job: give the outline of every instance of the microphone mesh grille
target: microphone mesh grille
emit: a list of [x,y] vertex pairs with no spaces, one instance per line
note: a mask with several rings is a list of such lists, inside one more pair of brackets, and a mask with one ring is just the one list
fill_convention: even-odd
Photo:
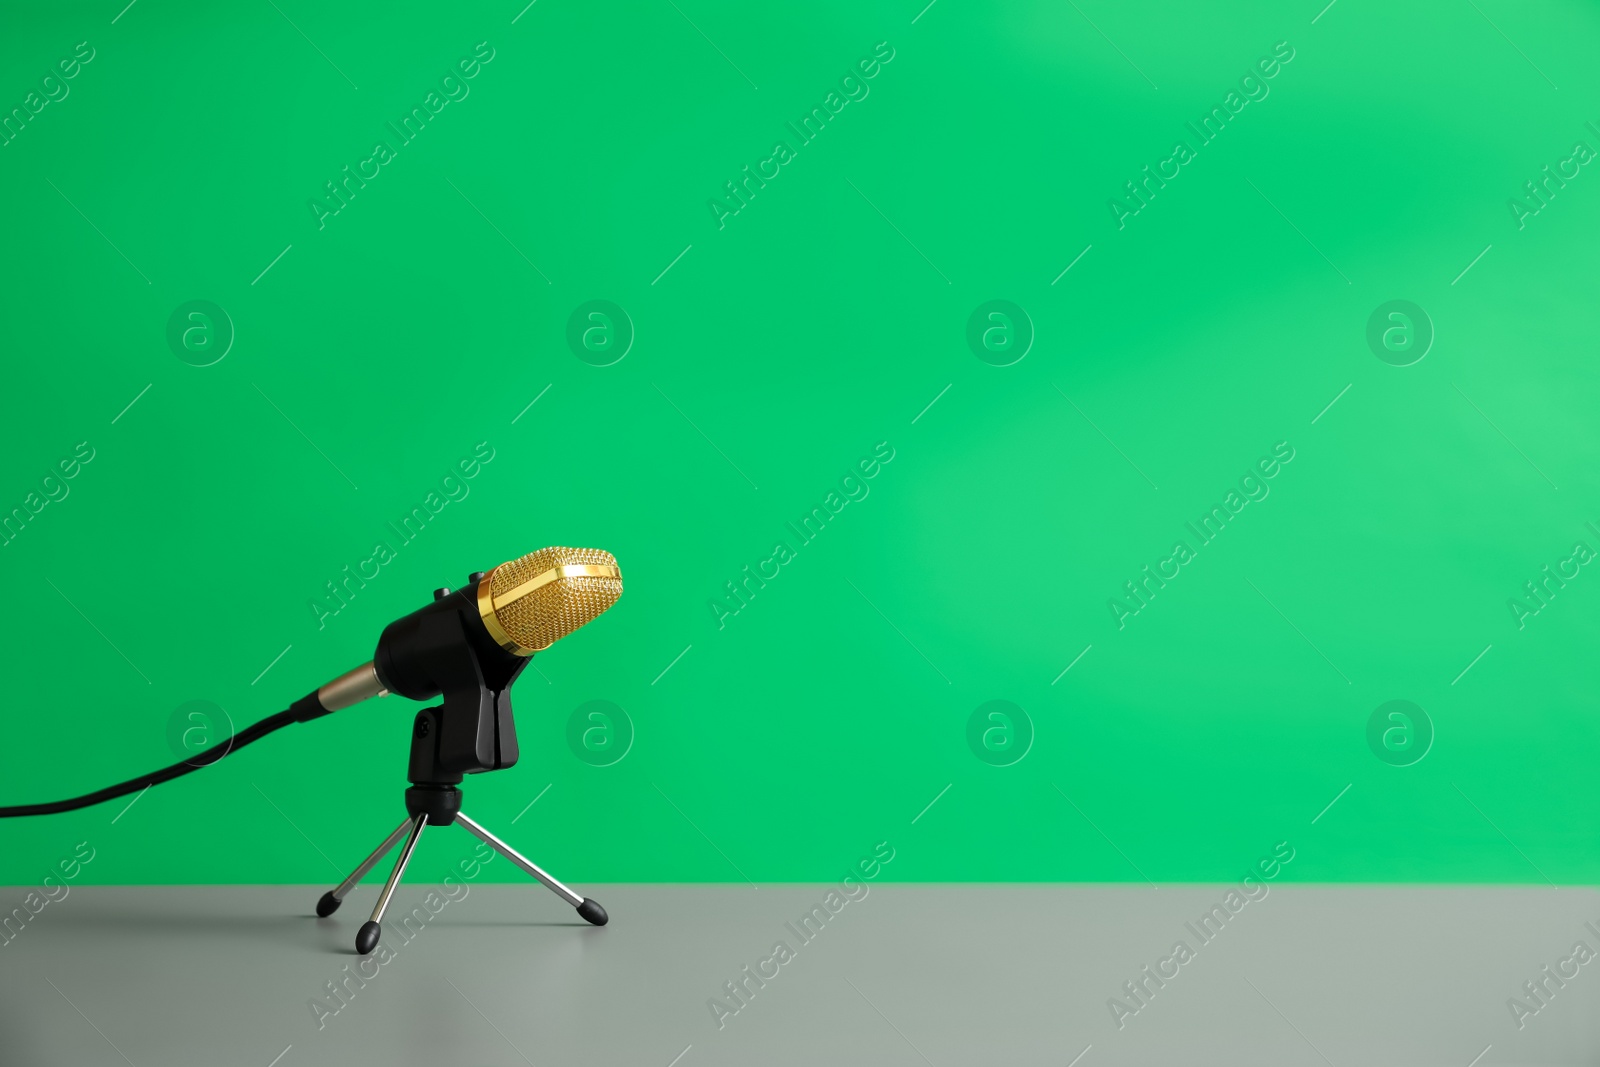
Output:
[[[620,578],[584,576],[559,578],[510,602],[494,606],[495,617],[509,638],[525,649],[542,649],[594,619],[614,604],[623,591]],[[491,595],[498,597],[552,569],[568,565],[595,565],[618,566],[615,557],[604,550],[555,546],[545,548],[498,566],[489,576]]]

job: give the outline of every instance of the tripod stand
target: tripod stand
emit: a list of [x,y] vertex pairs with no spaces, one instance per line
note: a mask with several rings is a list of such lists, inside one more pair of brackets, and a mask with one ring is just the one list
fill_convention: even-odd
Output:
[[370,919],[360,928],[356,940],[357,951],[364,955],[370,953],[379,942],[383,917],[401,880],[425,826],[444,826],[457,822],[576,909],[580,916],[593,925],[602,926],[608,922],[607,913],[597,901],[582,897],[479,824],[461,812],[461,791],[452,785],[413,786],[406,790],[407,818],[338,886],[323,895],[316,907],[318,917],[327,917],[337,910],[346,895],[405,837],[404,847],[381,892]]
[[405,837],[405,844],[368,921],[362,925],[355,940],[358,954],[369,954],[379,943],[382,919],[426,826],[447,826],[455,821],[574,907],[582,918],[596,926],[606,925],[609,916],[598,902],[582,897],[460,811],[463,794],[457,786],[465,774],[506,768],[517,762],[518,750],[510,700],[510,686],[529,661],[477,645],[448,601],[449,590],[436,591],[436,605],[391,626],[405,628],[396,639],[409,642],[414,661],[424,665],[432,677],[445,680],[432,691],[443,694],[444,704],[419,710],[413,725],[408,777],[412,784],[404,793],[408,817],[339,885],[322,896],[315,909],[319,918],[333,914],[350,891]]

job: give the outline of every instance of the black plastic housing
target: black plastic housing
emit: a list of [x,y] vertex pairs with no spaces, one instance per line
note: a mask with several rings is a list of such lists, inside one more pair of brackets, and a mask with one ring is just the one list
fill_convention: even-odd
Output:
[[421,710],[414,721],[409,780],[418,784],[454,784],[464,775],[511,767],[519,756],[509,688],[530,660],[505,651],[490,637],[477,611],[477,581],[389,624],[380,637],[373,661],[378,678],[391,693],[421,701],[443,696],[442,705]]

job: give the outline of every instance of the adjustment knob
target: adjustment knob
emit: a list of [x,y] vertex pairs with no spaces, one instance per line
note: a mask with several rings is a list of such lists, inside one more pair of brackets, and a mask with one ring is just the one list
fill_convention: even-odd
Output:
[[434,590],[433,595],[436,601],[441,600],[450,595],[451,591],[449,587],[440,587]]
[[468,578],[469,582],[476,582],[484,578],[487,572],[481,571],[476,571],[469,574]]

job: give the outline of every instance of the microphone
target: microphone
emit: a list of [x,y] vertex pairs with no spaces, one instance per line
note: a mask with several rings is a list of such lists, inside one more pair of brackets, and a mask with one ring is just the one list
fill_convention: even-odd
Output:
[[328,683],[289,708],[301,722],[390,692],[421,702],[443,696],[442,705],[418,713],[408,775],[413,783],[454,784],[464,775],[511,767],[519,756],[509,688],[532,656],[606,611],[622,593],[621,575],[614,556],[602,550],[560,547],[542,549],[469,577],[469,585],[458,592],[436,589],[433,603],[388,625],[380,636],[373,660]]
[[[439,696],[443,688],[428,673],[421,631],[444,603],[468,618],[467,634],[480,654],[492,654],[485,638],[503,653],[522,660],[545,649],[608,610],[622,594],[621,571],[614,556],[604,550],[555,546],[544,548],[469,577],[470,586],[453,595],[447,588],[435,592],[435,604],[396,621],[382,632],[374,658],[326,683],[315,692],[314,717],[346,708],[393,692],[419,701]],[[472,605],[464,611],[457,598]]]
[[311,720],[391,692],[420,702],[444,695],[444,704],[418,713],[409,775],[412,782],[457,783],[461,775],[511,766],[518,756],[508,688],[532,656],[598,617],[615,603],[622,593],[621,573],[614,556],[602,550],[556,546],[544,548],[470,576],[469,585],[457,591],[436,589],[434,602],[388,625],[380,637],[373,659],[331,680],[295,703],[180,763],[89,794],[60,801],[0,807],[0,818],[52,814],[94,805],[191,773],[286,725]]

